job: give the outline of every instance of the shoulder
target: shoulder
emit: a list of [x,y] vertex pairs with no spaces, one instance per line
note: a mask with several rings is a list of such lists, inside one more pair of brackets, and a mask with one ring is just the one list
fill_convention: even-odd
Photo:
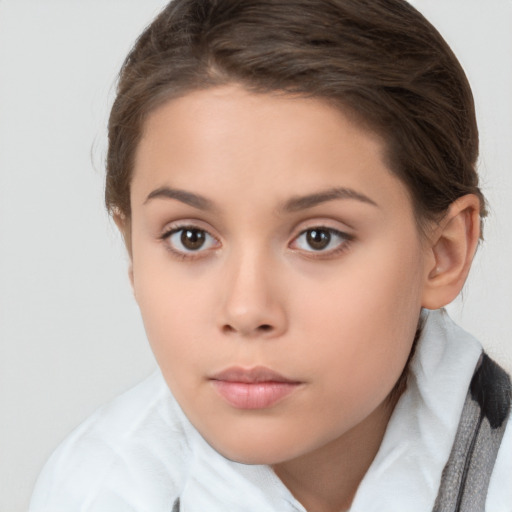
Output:
[[510,512],[512,509],[512,487],[510,484],[510,475],[512,475],[512,412],[508,418],[507,425],[505,429],[489,484],[488,493],[486,504],[486,510],[501,512]]
[[75,510],[101,512],[136,511],[149,510],[157,512],[169,509],[169,501],[178,494],[188,455],[188,430],[190,426],[168,389],[160,373],[156,371],[152,376],[98,410],[67,437],[50,458],[39,477],[32,499],[30,512],[71,512]]

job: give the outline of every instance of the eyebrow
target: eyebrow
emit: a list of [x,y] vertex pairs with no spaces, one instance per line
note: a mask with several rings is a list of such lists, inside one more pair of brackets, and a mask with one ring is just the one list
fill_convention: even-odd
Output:
[[325,202],[340,199],[352,199],[378,207],[377,203],[365,195],[352,189],[343,187],[339,187],[337,188],[331,188],[326,190],[303,196],[297,196],[290,199],[284,204],[283,211],[288,212],[294,212],[313,207]]
[[[284,205],[279,210],[290,213],[314,207],[325,202],[340,199],[351,199],[375,206],[379,206],[374,201],[365,195],[352,189],[343,187],[337,187],[306,195],[293,197],[284,203]],[[201,195],[186,191],[165,186],[156,189],[149,194],[144,202],[144,205],[154,198],[174,199],[204,211],[211,211],[215,210],[214,203],[209,199]]]
[[175,199],[198,209],[206,211],[211,211],[215,209],[212,201],[203,196],[183,190],[170,188],[165,186],[154,190],[149,194],[144,202],[144,204],[153,199],[160,198]]

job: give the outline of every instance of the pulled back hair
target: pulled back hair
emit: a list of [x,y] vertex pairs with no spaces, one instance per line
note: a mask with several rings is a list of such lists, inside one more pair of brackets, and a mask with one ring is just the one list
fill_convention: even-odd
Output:
[[110,213],[130,217],[130,186],[136,149],[148,114],[164,102],[192,91],[236,82],[252,92],[294,94],[325,100],[380,135],[385,142],[387,163],[390,169],[408,188],[420,227],[424,221],[439,219],[454,200],[468,193],[476,194],[480,198],[482,218],[486,214],[484,198],[478,186],[476,163],[478,152],[478,134],[472,93],[464,72],[448,45],[434,27],[416,10],[404,0],[172,0],[144,31],[127,57],[120,72],[117,94],[110,116],[105,200]]

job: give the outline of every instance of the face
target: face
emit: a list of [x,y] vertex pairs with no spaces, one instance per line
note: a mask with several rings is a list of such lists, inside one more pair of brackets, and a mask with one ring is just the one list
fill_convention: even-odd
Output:
[[320,100],[250,93],[234,85],[191,93],[162,105],[148,117],[137,153],[131,190],[132,217],[131,222],[133,286],[152,348],[168,385],[191,422],[213,447],[228,458],[247,463],[277,464],[318,450],[374,420],[404,368],[413,340],[421,307],[425,267],[424,249],[406,188],[383,163],[383,144],[375,134],[363,130],[338,111]]

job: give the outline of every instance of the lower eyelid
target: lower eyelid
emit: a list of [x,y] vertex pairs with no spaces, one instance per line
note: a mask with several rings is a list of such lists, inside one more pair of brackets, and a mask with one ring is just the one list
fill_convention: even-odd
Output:
[[[206,229],[202,227],[189,222],[181,224],[168,225],[162,234],[158,237],[167,252],[168,251],[174,257],[183,260],[192,260],[206,257],[211,251],[216,249],[220,244],[219,240]],[[191,250],[186,248],[181,249],[171,242],[171,237],[187,229],[200,231],[206,234],[208,247],[204,248],[201,247],[196,250]]]
[[351,235],[338,229],[322,226],[312,226],[312,227],[300,231],[298,235],[293,239],[295,240],[301,236],[306,234],[309,231],[317,230],[322,231],[327,231],[332,235],[340,237],[342,239],[348,240],[353,238]]
[[339,241],[335,247],[331,249],[315,250],[312,248],[309,249],[295,248],[294,249],[301,252],[311,258],[327,258],[340,253],[346,250],[354,238],[354,236],[334,228],[320,225],[316,225],[303,230],[293,239],[291,245],[300,237],[306,235],[307,232],[315,229],[320,230],[327,231],[333,235],[339,237]]
[[[218,237],[214,236],[210,231],[200,226],[190,223],[184,223],[176,225],[168,225],[164,232],[158,237],[164,244],[166,249],[174,255],[182,259],[189,259],[200,258],[217,249],[222,245]],[[327,231],[332,235],[340,239],[334,248],[328,249],[315,250],[312,248],[309,250],[295,247],[291,249],[301,252],[310,258],[326,259],[346,251],[353,240],[355,236],[335,228],[323,225],[312,225],[312,226],[302,230],[295,237],[289,245],[289,247],[301,236],[305,235],[309,231],[317,229]],[[181,250],[169,242],[170,237],[186,229],[196,230],[204,232],[211,240],[208,247],[204,249],[200,248],[197,250]]]

